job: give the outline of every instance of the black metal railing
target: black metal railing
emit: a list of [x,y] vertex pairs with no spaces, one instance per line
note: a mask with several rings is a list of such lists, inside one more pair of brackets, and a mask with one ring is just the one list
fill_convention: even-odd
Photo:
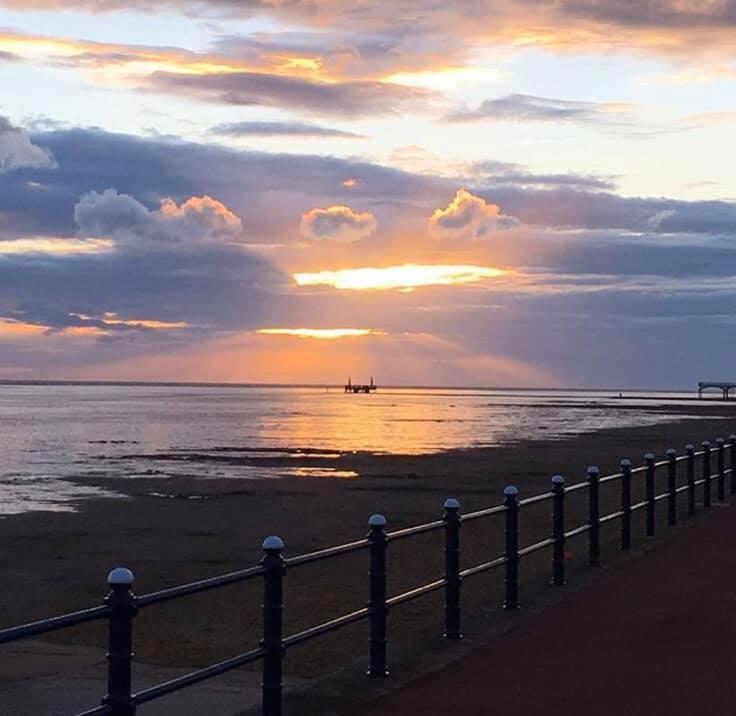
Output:
[[[444,502],[444,516],[439,520],[387,533],[383,515],[371,516],[368,535],[364,539],[289,558],[283,556],[284,544],[278,536],[267,537],[263,543],[264,555],[260,564],[249,568],[139,596],[132,594],[133,574],[126,568],[115,568],[108,576],[109,591],[103,605],[11,628],[0,630],[0,645],[96,620],[108,619],[108,687],[100,705],[75,716],[133,716],[139,706],[261,659],[262,663],[262,713],[266,716],[280,716],[282,709],[282,664],[286,650],[365,619],[369,621],[369,677],[387,677],[388,610],[444,588],[444,637],[450,640],[461,639],[461,585],[465,579],[504,567],[504,609],[519,609],[519,564],[524,557],[551,547],[551,585],[565,585],[565,544],[570,540],[588,534],[588,563],[595,568],[601,563],[601,525],[620,520],[620,549],[632,548],[632,513],[645,509],[645,535],[654,538],[656,527],[656,503],[667,500],[667,525],[676,525],[679,513],[678,496],[685,493],[687,516],[696,514],[696,492],[701,487],[703,508],[712,507],[712,486],[715,479],[717,501],[726,500],[726,477],[730,476],[729,495],[736,495],[736,435],[729,436],[729,468],[725,467],[726,441],[703,442],[700,452],[688,444],[684,456],[669,448],[665,460],[657,461],[652,453],[645,454],[643,466],[633,468],[630,459],[621,460],[620,472],[601,477],[597,467],[589,467],[584,481],[566,487],[562,476],[554,475],[550,491],[521,500],[516,486],[505,487],[503,504],[461,515],[458,499],[450,498]],[[133,625],[136,614],[143,608],[257,578],[263,577],[262,638],[258,647],[137,693],[132,692]],[[368,606],[288,636],[283,635],[283,582],[286,570],[361,550],[369,551]],[[392,597],[386,595],[386,548],[390,542],[444,530],[444,576]],[[460,533],[462,524],[504,513],[505,553],[489,561],[461,570]],[[520,509],[548,501],[552,502],[551,537],[526,546],[519,547]],[[585,490],[588,496],[588,520],[575,528],[566,526],[566,496]],[[621,482],[620,509],[601,516],[600,487],[613,482]],[[643,473],[645,499],[632,505],[632,479]],[[663,467],[667,469],[667,491],[656,494],[656,472]],[[685,462],[685,484],[677,486],[677,465]],[[701,478],[696,480],[696,461],[701,458]],[[716,473],[711,472],[712,452],[716,452]]]

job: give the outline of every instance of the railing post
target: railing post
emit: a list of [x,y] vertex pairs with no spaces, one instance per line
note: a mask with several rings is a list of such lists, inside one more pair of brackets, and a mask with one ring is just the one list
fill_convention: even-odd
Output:
[[627,459],[621,459],[620,466],[622,475],[621,500],[621,509],[622,513],[621,524],[621,550],[629,550],[631,546],[631,464],[631,460]]
[[646,503],[646,537],[655,537],[655,509],[656,505],[655,500],[655,456],[651,453],[645,454],[646,474],[645,495]]
[[264,570],[264,597],[262,606],[263,622],[263,637],[261,644],[265,651],[262,668],[262,716],[280,716],[282,707],[282,663],[284,654],[283,637],[283,578],[286,566],[283,556],[284,542],[277,536],[268,536],[262,544],[265,554],[261,561]]
[[385,532],[386,520],[384,516],[379,514],[373,514],[369,520],[370,531],[367,536],[370,542],[369,601],[367,605],[369,612],[369,655],[370,661],[367,676],[374,678],[383,678],[388,676],[386,664],[387,634],[386,573],[386,553],[388,540]]
[[732,434],[729,438],[730,466],[731,473],[730,474],[730,495],[736,495],[736,435]]
[[687,461],[686,465],[687,471],[687,479],[688,489],[687,493],[688,499],[688,516],[694,516],[696,512],[695,477],[695,446],[689,443],[686,447]]
[[589,485],[589,562],[591,566],[600,566],[600,516],[599,493],[599,469],[593,465],[587,468],[587,478]]
[[445,625],[444,638],[452,640],[462,639],[460,628],[461,615],[460,602],[461,579],[460,574],[460,531],[461,521],[459,512],[460,504],[456,498],[450,498],[444,501],[445,512],[443,517],[445,524]]
[[553,557],[553,569],[552,584],[556,586],[561,586],[565,584],[565,557],[564,553],[565,543],[565,522],[564,518],[565,496],[564,478],[560,475],[554,475],[552,479],[553,504],[552,521]]
[[110,716],[135,716],[136,706],[131,699],[132,653],[132,623],[137,611],[136,598],[132,591],[134,576],[130,570],[123,568],[115,568],[109,574],[107,580],[110,590],[104,602],[112,609],[109,621],[109,634],[107,658],[108,662],[108,684],[107,695],[103,698],[102,703],[111,707]]
[[711,443],[708,441],[703,441],[702,446],[704,451],[703,458],[703,473],[704,485],[703,496],[704,508],[707,509],[711,508]]
[[668,462],[668,491],[669,495],[668,502],[668,525],[673,526],[676,524],[677,514],[676,469],[677,471],[676,453],[675,449],[671,448],[666,451]]
[[519,510],[518,489],[511,485],[504,488],[505,522],[505,592],[504,609],[519,609],[519,566],[518,543],[518,518]]
[[724,439],[720,437],[716,439],[717,451],[717,467],[718,479],[717,490],[718,500],[722,503],[725,499],[725,443]]

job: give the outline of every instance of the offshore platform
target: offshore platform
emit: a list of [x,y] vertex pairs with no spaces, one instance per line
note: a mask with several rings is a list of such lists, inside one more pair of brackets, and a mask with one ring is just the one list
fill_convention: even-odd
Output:
[[368,394],[377,390],[377,387],[372,376],[369,384],[353,384],[351,378],[349,377],[348,381],[344,388],[344,393],[363,393]]

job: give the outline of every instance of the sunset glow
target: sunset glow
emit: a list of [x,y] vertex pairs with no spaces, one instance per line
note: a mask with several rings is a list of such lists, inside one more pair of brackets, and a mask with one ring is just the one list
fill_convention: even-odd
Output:
[[348,337],[360,337],[374,335],[380,335],[381,332],[368,329],[343,328],[339,329],[280,328],[265,328],[257,330],[257,333],[264,335],[271,335],[290,336],[302,338],[310,338],[324,340],[333,340]]
[[296,283],[301,286],[327,285],[338,289],[353,290],[376,290],[407,289],[437,285],[457,285],[473,283],[502,276],[507,272],[501,269],[468,265],[427,265],[405,264],[382,268],[371,268],[345,269],[333,271],[322,271],[314,273],[298,273],[294,275]]

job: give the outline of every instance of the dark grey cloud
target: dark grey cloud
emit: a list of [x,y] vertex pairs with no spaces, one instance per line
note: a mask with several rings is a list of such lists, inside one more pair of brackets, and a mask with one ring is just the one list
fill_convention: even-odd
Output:
[[318,82],[296,77],[253,72],[212,73],[207,75],[163,72],[154,72],[145,80],[146,86],[157,91],[184,95],[205,101],[240,106],[265,106],[307,111],[319,115],[354,117],[393,114],[409,108],[418,109],[426,105],[435,94],[423,89],[376,81]]
[[616,184],[613,177],[605,177],[572,173],[566,174],[544,174],[528,172],[522,165],[489,160],[475,163],[472,168],[473,175],[485,186],[508,185],[535,188],[569,187],[586,190],[611,190],[615,188]]
[[364,138],[364,136],[353,132],[301,122],[250,121],[219,124],[211,128],[210,132],[217,135],[233,137],[264,136],[327,137],[357,139]]
[[122,319],[191,323],[193,333],[253,327],[266,318],[273,302],[271,294],[278,292],[287,280],[267,262],[241,249],[230,246],[208,247],[198,245],[173,251],[158,247],[133,250],[116,250],[96,255],[53,257],[38,255],[8,256],[0,258],[0,316],[60,328],[90,324],[80,321],[78,315],[101,318],[106,312],[116,313]]
[[485,120],[489,121],[544,122],[558,122],[563,121],[583,123],[610,123],[613,118],[609,105],[591,102],[575,101],[522,94],[511,94],[499,98],[486,100],[476,109],[461,110],[447,115],[448,121],[461,122]]
[[492,189],[479,189],[477,193],[486,199],[502,206],[505,211],[519,217],[524,223],[542,226],[577,229],[616,229],[637,232],[663,234],[721,234],[734,235],[736,231],[736,202],[722,201],[684,201],[660,198],[623,197],[609,192],[594,192],[565,187],[537,191],[500,186]]
[[[367,211],[382,207],[383,216],[400,218],[415,215],[420,225],[428,213],[454,191],[454,185],[446,180],[414,174],[370,163],[333,157],[241,151],[211,145],[195,144],[160,138],[145,138],[107,133],[100,130],[59,130],[33,133],[33,142],[56,156],[58,168],[52,172],[22,169],[0,176],[0,210],[4,218],[0,234],[8,237],[39,234],[75,236],[74,208],[81,196],[91,191],[101,193],[114,186],[120,194],[127,194],[151,211],[157,209],[163,199],[170,198],[182,202],[192,196],[214,196],[242,218],[251,241],[283,240],[283,232],[293,232],[303,214],[316,206],[351,203],[359,195],[361,204]],[[351,178],[359,181],[357,190],[344,186],[344,182]],[[42,184],[41,188],[29,186],[29,182]]]
[[21,60],[19,56],[11,52],[5,51],[0,51],[0,62],[17,62]]

